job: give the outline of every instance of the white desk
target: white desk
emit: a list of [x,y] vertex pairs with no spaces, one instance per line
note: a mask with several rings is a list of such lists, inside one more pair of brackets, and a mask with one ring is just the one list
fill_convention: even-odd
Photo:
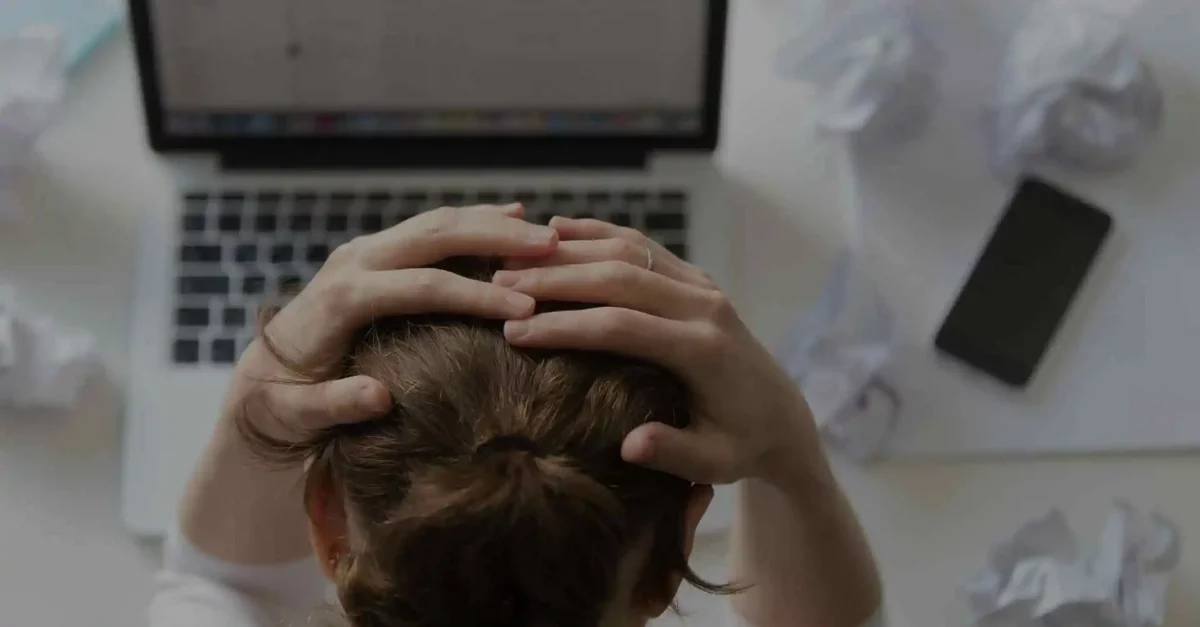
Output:
[[[25,222],[0,225],[0,278],[17,286],[27,304],[97,333],[112,385],[96,387],[76,414],[39,423],[3,421],[0,428],[0,623],[19,625],[137,625],[150,592],[156,553],[125,536],[118,519],[120,406],[118,393],[127,376],[126,320],[135,250],[135,225],[147,187],[167,185],[143,145],[130,48],[123,38],[104,47],[74,83],[64,120],[39,144],[39,163],[23,192],[30,210]],[[1111,496],[1124,495],[1141,504],[1157,505],[1194,538],[1200,537],[1200,503],[1194,498],[1200,463],[1196,458],[1097,458],[945,465],[887,465],[869,469],[842,467],[840,474],[873,542],[887,582],[889,611],[895,627],[948,626],[955,582],[981,562],[985,545],[1053,504],[1062,505],[1073,518],[1088,517],[1085,532],[1095,533]],[[812,136],[805,118],[807,92],[772,78],[769,61],[786,4],[783,0],[743,0],[735,4],[727,124],[721,159],[739,192],[736,210],[745,212],[744,231],[755,233],[756,245],[743,247],[744,313],[761,336],[772,341],[792,314],[810,300],[843,235],[841,184],[823,175],[839,163],[839,154]],[[1200,623],[1200,550],[1185,548],[1185,560],[1175,581],[1168,624],[1180,626]],[[711,601],[694,604],[684,600],[693,611],[686,624],[704,627],[723,624]],[[720,538],[713,538],[698,551],[697,559],[708,574],[719,561]]]

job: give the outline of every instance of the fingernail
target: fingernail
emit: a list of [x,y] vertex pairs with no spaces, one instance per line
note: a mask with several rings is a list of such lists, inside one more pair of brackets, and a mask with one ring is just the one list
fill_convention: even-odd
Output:
[[515,293],[507,296],[506,301],[514,315],[527,315],[532,312],[536,305],[536,301],[531,297],[524,294]]
[[510,321],[506,322],[504,329],[506,339],[512,342],[519,341],[527,336],[529,331],[529,324],[525,321]]
[[493,283],[503,287],[513,287],[518,283],[520,275],[516,272],[512,271],[497,271],[493,278]]
[[386,389],[381,385],[375,382],[364,383],[360,393],[359,400],[360,407],[366,414],[375,415],[380,415],[390,410],[392,405],[392,399]]
[[511,203],[503,206],[503,209],[510,210],[524,209],[523,204],[518,202],[519,203]]

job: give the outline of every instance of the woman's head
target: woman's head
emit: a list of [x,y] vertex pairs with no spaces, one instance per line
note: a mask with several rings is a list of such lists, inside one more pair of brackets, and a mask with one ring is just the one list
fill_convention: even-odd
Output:
[[[316,549],[337,585],[344,610],[354,627],[508,627],[628,625],[641,623],[668,608],[682,577],[710,591],[718,589],[697,579],[687,567],[686,552],[712,492],[674,477],[622,462],[619,449],[626,434],[650,420],[684,428],[690,422],[688,389],[676,376],[656,366],[600,353],[517,351],[504,340],[501,324],[473,319],[424,316],[379,321],[360,336],[340,374],[366,374],[390,387],[395,409],[382,420],[330,429],[299,445],[274,442],[250,434],[266,454],[308,457],[307,501]],[[458,260],[447,267],[467,276],[488,279],[492,268],[481,260]]]

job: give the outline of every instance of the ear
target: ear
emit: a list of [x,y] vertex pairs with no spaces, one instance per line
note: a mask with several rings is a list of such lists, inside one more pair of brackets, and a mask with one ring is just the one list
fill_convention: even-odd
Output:
[[[683,527],[681,536],[683,557],[685,561],[690,557],[694,547],[696,533],[700,522],[707,511],[714,497],[714,488],[709,485],[695,485],[692,489],[685,506],[683,517]],[[670,575],[665,590],[666,594],[664,598],[654,600],[649,608],[647,613],[649,618],[657,618],[666,612],[671,606],[682,584],[684,573],[680,570],[675,570]]]
[[317,473],[310,476],[311,483],[306,504],[309,521],[311,542],[319,564],[322,570],[328,578],[333,579],[336,573],[338,564],[349,554],[349,531],[344,500],[326,473]]
[[690,558],[694,545],[695,537],[700,523],[712,502],[715,494],[714,489],[711,485],[697,485],[693,488],[684,512],[683,549],[685,558]]

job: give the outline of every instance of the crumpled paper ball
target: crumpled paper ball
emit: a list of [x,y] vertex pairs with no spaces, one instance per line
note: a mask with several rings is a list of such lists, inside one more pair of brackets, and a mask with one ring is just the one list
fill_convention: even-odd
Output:
[[901,407],[900,395],[882,378],[881,371],[891,360],[894,350],[895,326],[894,316],[874,284],[866,275],[852,252],[846,252],[835,264],[815,304],[792,330],[778,353],[779,362],[803,392],[823,439],[828,445],[854,460],[863,461],[877,456],[886,445],[897,424]]
[[993,166],[1002,177],[1011,178],[1042,161],[1077,169],[1106,171],[1129,163],[1161,128],[1164,108],[1162,91],[1150,68],[1126,36],[1124,16],[1102,2],[1094,4],[1045,0],[1031,8],[1013,40],[1003,64],[990,119],[990,149]]
[[781,75],[809,83],[816,87],[817,108],[815,118],[819,127],[826,132],[849,135],[862,144],[903,142],[918,135],[928,123],[938,95],[937,73],[941,65],[939,51],[919,22],[912,6],[901,0],[862,0],[843,10],[811,38],[807,33],[795,37],[778,53],[777,64]]
[[10,193],[17,170],[27,157],[32,143],[53,118],[62,100],[65,89],[66,71],[61,34],[56,28],[26,28],[15,35],[0,38],[0,218],[15,213],[16,204]]
[[73,408],[90,377],[98,370],[99,361],[95,338],[90,333],[61,327],[45,317],[32,314],[17,304],[14,290],[0,286],[0,408],[65,410]]
[[1081,547],[1061,511],[1055,510],[1026,524],[992,550],[986,565],[967,579],[958,592],[967,604],[972,627],[1159,627],[1165,621],[1167,589],[1170,577],[1181,561],[1182,537],[1178,526],[1160,514],[1142,515],[1126,502],[1117,499],[1095,548]]

